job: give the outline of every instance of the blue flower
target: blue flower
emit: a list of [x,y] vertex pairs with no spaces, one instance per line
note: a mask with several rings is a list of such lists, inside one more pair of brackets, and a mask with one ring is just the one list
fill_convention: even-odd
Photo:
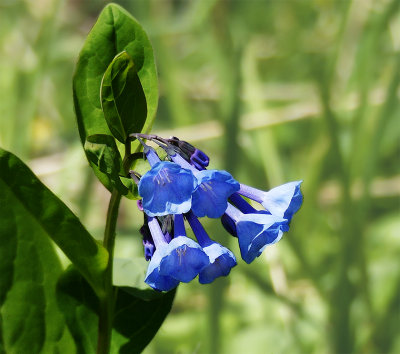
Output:
[[169,276],[182,282],[189,282],[195,278],[204,267],[208,265],[209,261],[208,257],[204,252],[200,245],[191,239],[185,236],[180,236],[172,239],[172,240],[167,246],[163,248],[163,258],[160,263],[159,270],[160,268],[160,275]]
[[202,249],[209,256],[209,265],[204,268],[199,274],[199,282],[202,284],[207,284],[213,282],[217,278],[221,276],[228,276],[231,270],[237,264],[236,259],[233,253],[228,249],[218,243],[214,242],[207,246]]
[[266,213],[260,213],[244,214],[229,204],[226,213],[227,217],[231,218],[235,225],[242,258],[247,263],[251,263],[256,257],[260,256],[266,246],[277,242],[281,239],[283,232],[287,230],[287,220],[277,216]]
[[227,276],[230,272],[231,268],[237,264],[235,257],[231,251],[214,241],[210,239],[208,235],[194,213],[190,212],[185,215],[199,243],[209,258],[209,264],[202,269],[199,274],[199,282],[203,284],[210,283],[220,276]]
[[259,190],[255,188],[240,184],[240,189],[238,193],[253,200],[262,204],[264,208],[272,214],[286,219],[290,222],[294,214],[298,211],[302,204],[303,198],[300,188],[302,181],[293,181],[274,188],[267,192]]
[[156,290],[165,291],[170,290],[175,287],[181,282],[188,282],[195,278],[204,267],[208,265],[209,259],[200,246],[196,242],[185,236],[184,225],[182,231],[183,219],[182,215],[175,215],[174,237],[168,244],[157,220],[151,217],[148,218],[148,224],[156,249],[151,259],[146,275],[145,282]]
[[196,186],[196,180],[191,171],[180,167],[179,165],[174,163],[165,161],[163,162],[159,161],[153,165],[151,169],[140,179],[138,191],[142,199],[143,208],[146,214],[150,216],[158,216],[170,214],[181,214],[190,210],[192,199],[192,194]]
[[[274,188],[267,192],[248,186],[240,184],[226,171],[214,170],[206,170],[210,160],[207,155],[190,144],[176,138],[164,139],[153,135],[133,134],[141,143],[151,168],[143,177],[131,170],[131,175],[137,184],[143,201],[137,205],[145,214],[145,224],[141,229],[146,260],[150,260],[145,282],[155,289],[161,291],[167,291],[174,288],[181,282],[189,282],[198,275],[200,284],[210,283],[220,276],[227,276],[237,263],[232,252],[210,238],[197,217],[221,218],[222,223],[229,233],[237,237],[242,258],[245,262],[250,263],[261,254],[266,247],[279,241],[284,233],[289,230],[289,224],[293,216],[301,206],[303,198],[300,188],[302,181],[291,182]],[[154,149],[146,145],[140,138],[151,140],[164,149],[167,153],[169,161],[161,161]],[[189,223],[198,243],[186,236],[184,216]],[[245,197],[260,203],[266,210],[257,210],[246,201]]]
[[221,170],[202,170],[200,171],[191,165],[179,155],[176,153],[170,156],[173,161],[186,169],[190,169],[194,175],[197,181],[197,185],[192,196],[192,211],[196,216],[201,217],[218,218],[222,216],[226,209],[229,196],[238,191],[239,191],[240,185],[228,172]]
[[192,210],[195,215],[199,217],[220,218],[224,213],[228,204],[228,199],[233,193],[238,191],[240,187],[239,183],[226,171],[212,170],[203,170],[194,174],[198,182],[198,184],[192,196]]
[[170,276],[161,274],[160,271],[160,265],[163,259],[166,255],[166,250],[163,246],[155,251],[150,261],[145,278],[145,282],[154,289],[160,291],[168,291],[175,288],[179,285],[180,281]]

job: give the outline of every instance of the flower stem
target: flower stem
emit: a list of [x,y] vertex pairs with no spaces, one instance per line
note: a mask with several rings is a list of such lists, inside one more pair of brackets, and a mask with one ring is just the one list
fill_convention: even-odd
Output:
[[[98,332],[97,354],[109,354],[111,345],[112,326],[113,322],[116,293],[113,288],[113,261],[115,240],[119,206],[122,195],[115,189],[113,189],[108,207],[106,223],[104,234],[103,245],[108,250],[109,257],[104,279],[104,295],[99,299],[100,301]],[[131,153],[131,145],[128,140],[125,145],[125,155],[123,163],[123,167],[127,175],[129,169],[129,157]]]
[[113,190],[110,200],[107,215],[106,225],[104,235],[103,245],[107,250],[109,254],[109,259],[105,275],[105,282],[104,286],[105,290],[105,295],[100,300],[99,326],[98,327],[98,337],[97,354],[108,354],[110,350],[112,325],[115,299],[112,283],[113,262],[113,258],[115,239],[115,234],[119,206],[121,198],[121,194],[117,190]]

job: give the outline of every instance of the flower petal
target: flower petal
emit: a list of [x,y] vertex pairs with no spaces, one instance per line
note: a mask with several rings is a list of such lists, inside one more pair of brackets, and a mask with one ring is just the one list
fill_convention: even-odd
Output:
[[242,257],[247,263],[251,263],[254,259],[260,255],[265,246],[275,243],[281,238],[283,233],[282,230],[286,229],[287,220],[271,215],[258,213],[256,214],[243,214],[238,223],[237,224],[237,232],[239,241],[239,245]]
[[183,236],[180,236],[175,238],[166,246],[165,255],[160,263],[160,274],[172,277],[182,282],[188,282],[194,279],[204,267],[209,264],[209,259],[198,243],[187,237]]
[[155,251],[150,261],[145,278],[145,282],[155,290],[164,291],[169,291],[179,285],[179,281],[171,277],[160,274],[160,263],[165,255],[163,251],[164,248],[160,248]]
[[300,188],[302,181],[296,181],[294,182],[290,182],[274,188],[264,194],[262,204],[264,208],[271,212],[271,214],[283,217],[287,219],[289,223],[293,216],[299,209],[303,201],[303,197]]
[[199,282],[203,284],[207,284],[212,282],[218,277],[223,276],[227,276],[230,272],[231,268],[237,264],[236,259],[234,255],[230,250],[215,242],[210,245],[202,249],[208,255],[210,263],[199,273]]
[[192,197],[192,212],[198,217],[202,217],[206,216],[210,218],[218,218],[223,215],[227,207],[227,203],[229,196],[238,191],[240,187],[239,183],[226,171],[216,170],[204,170],[198,172],[196,176],[198,183]]
[[150,216],[160,216],[170,214],[178,214],[188,212],[191,206],[191,197],[196,184],[196,180],[191,171],[183,168],[174,163],[163,161],[157,163],[140,179],[139,186],[139,195],[143,198],[142,203],[145,213]]

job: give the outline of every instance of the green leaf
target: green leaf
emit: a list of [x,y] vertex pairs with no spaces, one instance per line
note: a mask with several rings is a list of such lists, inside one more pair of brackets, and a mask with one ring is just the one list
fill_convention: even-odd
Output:
[[[0,322],[0,352],[13,353],[36,353],[75,352],[75,347],[63,317],[57,306],[55,295],[56,284],[59,277],[62,272],[62,268],[53,246],[48,236],[48,230],[30,209],[31,203],[39,195],[30,190],[29,184],[34,177],[27,168],[15,159],[10,158],[6,159],[4,152],[0,150],[0,213],[1,217],[0,230]],[[38,204],[45,199],[38,199],[37,211],[42,214],[51,213],[51,204],[48,211],[39,209]],[[29,196],[30,202],[20,196],[16,189]],[[15,180],[14,185],[10,187],[9,180]],[[5,162],[9,163],[8,167]]]
[[100,171],[106,174],[111,177],[117,176],[123,172],[122,159],[114,139],[113,137],[109,135],[98,134],[87,137],[84,147],[86,153],[89,160],[97,165]]
[[89,285],[85,280],[73,266],[70,266],[60,278],[57,287],[57,301],[60,309],[64,315],[66,323],[77,346],[77,353],[88,354],[96,352],[98,331],[98,314],[99,302],[98,298]]
[[146,98],[137,73],[136,67],[132,59],[126,51],[124,51],[116,56],[107,69],[103,77],[101,87],[101,99],[104,115],[109,128],[114,137],[124,144],[129,135],[136,132],[140,132],[144,126],[147,114]]
[[[140,131],[144,133],[149,133],[157,109],[158,97],[157,75],[154,60],[152,46],[140,24],[127,12],[116,4],[109,4],[103,10],[87,38],[80,54],[73,80],[73,88],[74,102],[81,142],[84,145],[88,136],[99,134],[111,135],[102,110],[100,96],[101,81],[107,69],[117,54],[125,51],[132,59],[135,71],[143,89],[146,102],[147,114],[145,122]],[[112,183],[107,175],[101,171],[94,163],[90,162],[93,169],[99,179],[108,189],[112,191]],[[136,140],[132,145],[132,152],[140,149],[139,144]],[[132,71],[128,70],[128,78]]]
[[109,135],[98,134],[90,136],[87,139],[84,146],[85,151],[90,162],[93,162],[99,169],[103,173],[108,177],[113,187],[117,189],[119,193],[131,199],[138,199],[138,193],[137,186],[131,178],[124,177],[123,164],[120,154],[113,137]]
[[[156,298],[145,300],[126,292],[124,288],[116,287],[115,315],[113,323],[113,328],[111,348],[111,353],[125,353],[129,354],[140,353],[154,337],[171,308],[174,297],[175,291],[164,293],[157,293]],[[65,316],[67,324],[78,347],[78,353],[94,353],[96,348],[98,319],[98,299],[81,275],[72,266],[61,277],[57,287],[57,295],[58,303]]]
[[114,320],[114,330],[129,340],[120,349],[120,354],[126,354],[141,353],[143,350],[153,338],[161,326],[171,309],[175,294],[175,290],[165,293],[150,300],[146,301],[132,295],[122,289],[118,291],[118,296],[116,302],[116,314]]
[[[103,288],[103,277],[108,261],[108,254],[105,248],[99,245],[65,204],[59,199],[45,186],[38,179],[26,165],[14,155],[0,148],[0,193],[2,200],[2,208],[11,207],[11,205],[21,205],[21,211],[26,219],[34,220],[38,227],[54,241],[89,282],[96,292],[101,293]],[[6,225],[11,222],[10,217],[4,217],[2,213],[2,224]],[[23,217],[20,222],[25,222]],[[14,214],[10,216],[15,218]]]

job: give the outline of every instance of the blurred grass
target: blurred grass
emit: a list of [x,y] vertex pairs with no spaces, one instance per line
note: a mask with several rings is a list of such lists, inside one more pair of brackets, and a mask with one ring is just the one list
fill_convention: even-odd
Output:
[[[240,261],[230,276],[207,286],[192,283],[180,286],[172,313],[145,353],[400,353],[400,283],[399,250],[400,142],[399,138],[400,18],[398,0],[360,1],[191,1],[120,1],[143,25],[148,32],[155,49],[161,89],[159,110],[154,130],[165,135],[173,134],[193,142],[210,155],[212,168],[229,169],[239,181],[265,189],[290,180],[303,179],[304,205],[294,220],[290,231],[282,241],[266,250],[265,254],[250,265]],[[95,236],[101,236],[108,195],[96,182],[88,168],[79,144],[71,98],[71,79],[75,61],[86,35],[106,1],[0,0],[0,145],[26,159],[35,171],[82,219]],[[122,205],[116,254],[125,257],[141,253],[138,229],[142,220],[133,202],[124,201]],[[217,220],[206,220],[208,233],[239,254],[235,240],[227,236]]]

